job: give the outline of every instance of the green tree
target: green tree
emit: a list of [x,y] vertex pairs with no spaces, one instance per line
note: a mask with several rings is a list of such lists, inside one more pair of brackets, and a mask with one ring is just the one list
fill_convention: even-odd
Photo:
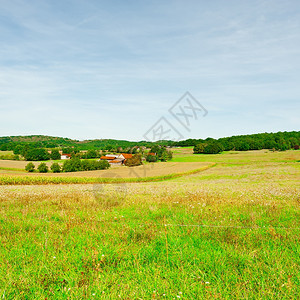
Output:
[[42,148],[38,148],[36,149],[32,149],[26,152],[24,156],[27,161],[40,161],[49,160],[50,156],[46,149]]
[[96,150],[91,149],[87,151],[86,156],[87,159],[96,158],[97,157],[97,153]]
[[81,162],[79,158],[78,157],[74,157],[69,160],[65,160],[62,167],[63,172],[72,172],[81,171],[82,169]]
[[24,146],[17,144],[19,145],[16,145],[13,151],[14,154],[16,155],[21,154],[22,150],[23,150]]
[[236,146],[236,150],[239,151],[246,151],[250,150],[250,147],[248,143],[246,142],[241,142]]
[[56,149],[55,149],[51,151],[51,155],[50,156],[52,160],[60,160],[61,158],[61,156],[58,150]]
[[41,163],[37,168],[40,173],[47,173],[48,171],[48,167],[45,163]]
[[26,171],[29,172],[34,172],[35,168],[35,165],[31,162],[27,164],[25,168]]
[[146,157],[146,161],[149,162],[156,162],[157,160],[157,156],[155,155],[147,155]]
[[61,168],[59,164],[58,163],[54,163],[51,165],[51,169],[53,173],[60,173],[61,172]]
[[195,145],[193,149],[194,154],[197,154],[204,153],[204,149],[206,145],[207,144],[201,143],[196,145]]
[[204,151],[205,154],[217,154],[223,151],[224,148],[223,148],[222,144],[221,144],[217,142],[213,142],[209,143],[205,146]]

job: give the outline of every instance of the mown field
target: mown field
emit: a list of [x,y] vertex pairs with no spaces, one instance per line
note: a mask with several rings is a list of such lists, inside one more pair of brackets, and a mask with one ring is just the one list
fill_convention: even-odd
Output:
[[298,299],[300,282],[300,185],[300,151],[273,152],[265,151],[231,152],[218,155],[192,155],[190,149],[177,150],[172,163],[190,162],[217,162],[215,166],[201,172],[164,181],[140,183],[56,185],[0,185],[0,296],[4,299],[215,299]]

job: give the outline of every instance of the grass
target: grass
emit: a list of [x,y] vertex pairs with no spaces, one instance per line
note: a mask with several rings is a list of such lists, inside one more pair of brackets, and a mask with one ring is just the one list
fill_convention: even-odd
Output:
[[25,172],[25,170],[24,169],[16,168],[2,167],[0,167],[0,170],[15,171]]
[[[121,183],[117,184],[37,185],[28,186],[8,185],[0,187],[0,296],[5,299],[178,299],[249,299],[298,299],[300,280],[299,271],[300,255],[299,169],[294,167],[299,162],[290,158],[296,153],[278,153],[274,159],[273,153],[254,152],[216,156],[217,165],[205,171],[160,182]],[[232,162],[231,156],[237,157]]]
[[13,155],[14,154],[13,151],[1,151],[0,149],[0,156],[7,155]]

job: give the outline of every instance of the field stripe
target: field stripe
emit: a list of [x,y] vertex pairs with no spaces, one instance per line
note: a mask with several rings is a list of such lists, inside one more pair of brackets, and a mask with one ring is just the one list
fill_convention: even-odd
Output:
[[114,178],[92,177],[58,177],[26,176],[9,176],[5,175],[0,177],[0,185],[34,185],[57,184],[86,184],[101,183],[105,184],[114,183],[124,183],[147,182],[151,182],[168,180],[189,175],[195,174],[206,170],[216,165],[216,163],[211,163],[210,165],[200,168],[184,172],[175,173],[164,175],[152,177],[145,177],[123,178]]

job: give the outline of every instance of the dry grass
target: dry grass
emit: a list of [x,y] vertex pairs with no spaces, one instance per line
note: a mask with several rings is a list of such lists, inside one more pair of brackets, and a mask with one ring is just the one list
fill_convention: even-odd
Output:
[[[146,164],[141,166],[135,167],[128,167],[124,166],[116,167],[106,170],[88,171],[77,172],[67,173],[48,173],[44,174],[38,173],[26,173],[26,176],[70,177],[91,177],[114,178],[120,178],[153,177],[179,173],[188,172],[197,169],[201,169],[212,165],[214,163],[206,162],[182,162],[184,163],[176,162],[158,162],[160,163]],[[25,162],[15,162],[20,164],[10,164],[6,161],[0,161],[0,168],[5,166],[7,168],[13,166],[22,166],[22,163],[28,164]],[[23,176],[18,172],[14,172],[10,169],[9,175]],[[6,170],[2,170],[1,174],[5,174]]]

